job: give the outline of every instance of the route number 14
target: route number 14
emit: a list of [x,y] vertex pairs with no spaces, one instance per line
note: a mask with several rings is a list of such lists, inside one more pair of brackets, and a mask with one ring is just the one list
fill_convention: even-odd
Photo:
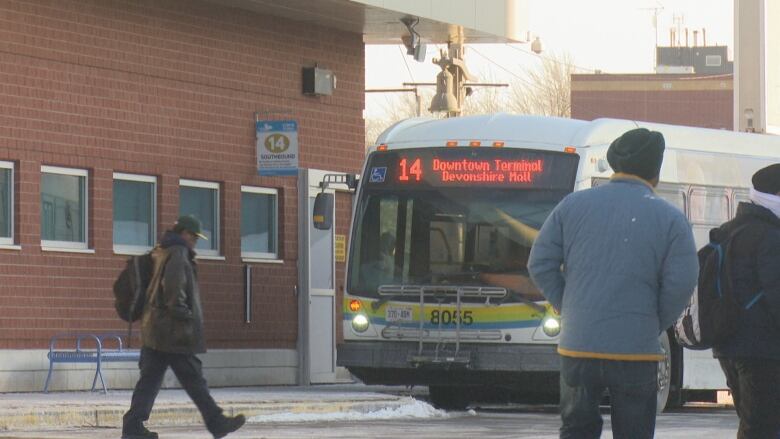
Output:
[[410,181],[410,175],[416,181],[421,181],[422,176],[422,172],[421,159],[419,158],[416,159],[409,165],[407,158],[402,158],[399,163],[400,173],[399,178],[398,176],[399,181]]

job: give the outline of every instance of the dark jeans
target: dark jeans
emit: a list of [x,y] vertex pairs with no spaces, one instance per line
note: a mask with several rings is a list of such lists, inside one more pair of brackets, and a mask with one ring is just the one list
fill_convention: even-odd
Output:
[[657,397],[657,362],[639,361],[625,361],[576,358],[561,356],[560,388],[561,394],[560,404],[562,423],[560,439],[596,439],[600,437],[603,423],[599,408],[605,389],[610,391],[612,431],[614,439],[648,439],[653,437],[655,428]]
[[198,408],[210,432],[213,426],[222,419],[222,410],[210,395],[206,381],[203,377],[201,361],[193,354],[175,354],[158,351],[143,347],[141,351],[139,363],[140,377],[135,387],[130,408],[123,418],[123,432],[133,432],[149,419],[155,399],[161,387],[166,370],[170,366],[184,389]]
[[726,376],[728,386],[731,390],[737,413],[740,421],[737,439],[780,439],[780,360],[776,360],[753,358],[719,358],[721,367]]

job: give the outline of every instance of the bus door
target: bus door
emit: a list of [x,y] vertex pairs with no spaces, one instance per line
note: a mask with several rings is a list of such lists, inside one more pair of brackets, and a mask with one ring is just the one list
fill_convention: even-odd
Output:
[[315,197],[320,192],[319,183],[327,172],[323,171],[302,169],[299,174],[299,291],[299,321],[298,342],[299,364],[299,385],[336,382],[336,357],[335,353],[336,339],[335,325],[336,309],[334,236],[335,230],[335,202],[333,207],[330,230],[322,230],[314,227],[312,216]]

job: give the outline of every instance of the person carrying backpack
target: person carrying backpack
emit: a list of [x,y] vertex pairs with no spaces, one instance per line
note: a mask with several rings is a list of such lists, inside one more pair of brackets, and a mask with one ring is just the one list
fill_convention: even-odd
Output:
[[726,250],[725,268],[729,280],[728,285],[737,303],[745,309],[732,336],[714,343],[713,354],[719,361],[727,380],[740,421],[738,439],[780,439],[780,162],[757,171],[752,178],[753,187],[750,191],[750,202],[739,203],[735,218],[725,223],[714,231],[726,235],[743,226],[741,231],[732,238]]
[[245,423],[245,417],[241,415],[227,417],[211,396],[202,372],[202,365],[196,354],[206,352],[203,334],[203,321],[197,277],[197,268],[194,249],[198,238],[207,239],[201,232],[200,222],[192,216],[181,216],[171,230],[167,231],[151,254],[154,262],[153,274],[147,291],[141,321],[141,334],[142,346],[139,364],[140,376],[134,390],[130,408],[123,417],[122,439],[158,439],[157,433],[149,431],[143,423],[149,419],[155,399],[159,391],[167,368],[171,367],[182,386],[198,408],[208,429],[215,438],[221,438],[238,429]]

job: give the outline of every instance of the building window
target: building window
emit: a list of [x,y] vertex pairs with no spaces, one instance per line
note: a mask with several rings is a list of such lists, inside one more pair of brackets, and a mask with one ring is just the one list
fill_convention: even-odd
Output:
[[0,245],[13,245],[14,241],[13,230],[13,207],[14,203],[13,199],[14,191],[13,184],[14,180],[13,175],[14,168],[13,163],[9,162],[0,161]]
[[243,258],[261,258],[274,259],[278,258],[277,239],[277,221],[278,191],[274,189],[242,186],[241,201],[241,252]]
[[87,232],[88,228],[87,219],[88,206],[87,193],[87,184],[88,170],[64,168],[49,166],[41,166],[41,231],[42,247],[81,249],[87,249]]
[[201,222],[202,234],[206,236],[207,240],[199,239],[196,248],[200,255],[219,256],[219,183],[180,179],[180,215],[191,215],[195,217]]
[[709,67],[714,67],[721,66],[722,64],[722,59],[721,55],[706,55],[705,60],[705,65]]
[[120,253],[138,253],[146,251],[154,246],[156,235],[156,178],[152,176],[147,176],[118,173],[114,173],[113,190],[113,237],[114,251]]

